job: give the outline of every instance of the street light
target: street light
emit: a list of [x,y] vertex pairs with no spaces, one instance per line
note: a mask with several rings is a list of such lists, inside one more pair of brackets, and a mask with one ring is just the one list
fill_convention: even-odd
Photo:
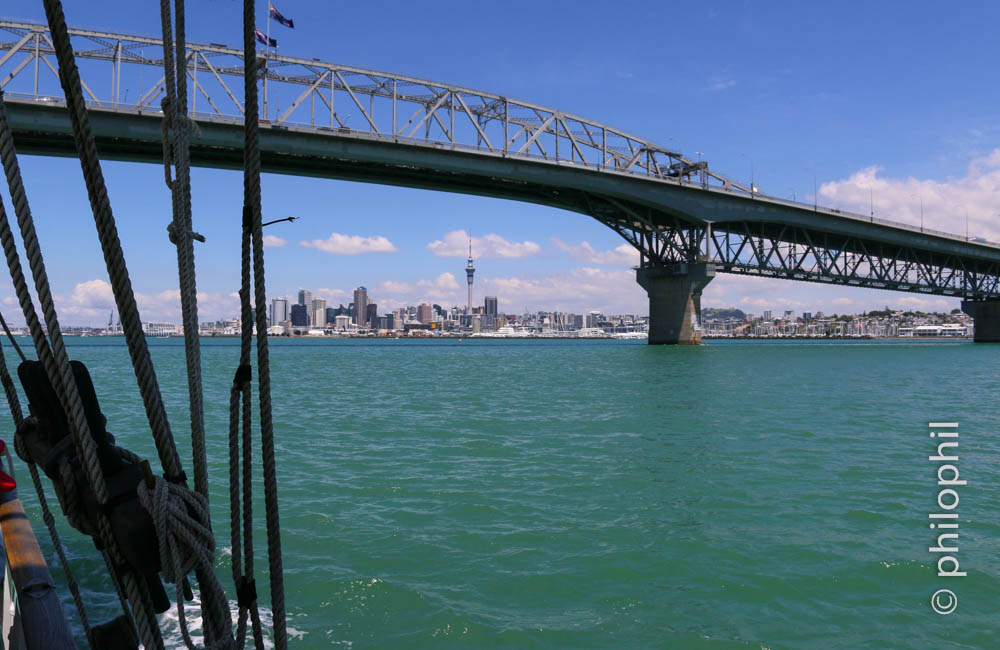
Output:
[[910,197],[913,198],[919,198],[920,202],[920,230],[922,233],[924,229],[923,224],[923,202],[922,197],[915,194],[911,194]]
[[741,155],[749,160],[751,168],[751,182],[750,187],[751,197],[752,199],[756,191],[754,180],[755,180],[754,175],[754,163],[753,159],[749,155],[745,153],[741,153]]

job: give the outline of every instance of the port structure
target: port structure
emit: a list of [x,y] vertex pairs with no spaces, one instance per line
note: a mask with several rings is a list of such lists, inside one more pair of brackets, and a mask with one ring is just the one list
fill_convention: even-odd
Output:
[[[488,196],[542,204],[589,215],[615,231],[641,253],[636,277],[650,299],[650,343],[697,343],[700,339],[700,294],[717,272],[958,297],[975,321],[977,341],[1000,341],[1000,246],[983,240],[766,195],[676,151],[585,118],[492,93],[400,75],[260,51],[257,69],[269,101],[261,106],[261,163],[265,172],[340,179]],[[156,38],[91,30],[70,29],[98,149],[105,159],[162,163],[162,42]],[[53,47],[46,25],[0,20],[0,81],[18,151],[32,155],[76,156],[72,133],[59,87]],[[240,170],[243,163],[242,51],[220,44],[187,43],[189,115],[199,128],[190,145],[193,165]]]

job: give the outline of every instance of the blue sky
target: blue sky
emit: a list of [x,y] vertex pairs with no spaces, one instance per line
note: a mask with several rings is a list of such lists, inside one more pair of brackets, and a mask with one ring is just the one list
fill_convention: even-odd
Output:
[[[502,7],[453,2],[427,4],[390,2],[349,3],[282,0],[275,6],[297,22],[294,30],[272,25],[281,52],[478,88],[581,115],[707,160],[713,168],[742,181],[752,176],[764,193],[812,201],[815,177],[820,203],[867,213],[870,187],[878,216],[917,223],[922,199],[926,226],[963,233],[968,210],[972,234],[1000,240],[1000,93],[994,69],[1000,50],[995,34],[1000,7],[991,3],[820,3],[506,2]],[[267,249],[269,294],[292,295],[302,286],[345,305],[354,286],[365,285],[382,308],[428,299],[447,305],[464,302],[464,259],[455,255],[466,232],[478,238],[476,301],[486,292],[500,296],[500,310],[546,309],[646,313],[645,295],[636,284],[620,237],[587,217],[531,204],[329,180],[265,176],[262,196],[267,219],[295,214],[301,220],[267,229],[286,244]],[[21,164],[65,321],[80,324],[105,322],[111,302],[78,164],[72,160],[24,156]],[[107,162],[104,170],[144,318],[177,320],[175,252],[165,236],[171,205],[159,166]],[[203,319],[236,314],[241,177],[238,172],[197,169],[192,180],[196,229],[209,239],[196,248]],[[779,310],[846,312],[889,306],[950,310],[956,300],[721,275],[706,289],[704,305]],[[68,22],[73,26],[159,36],[158,2],[67,3]],[[241,1],[208,0],[188,5],[188,37],[190,41],[240,44]],[[40,1],[7,0],[0,12],[4,18],[44,21]],[[373,242],[381,252],[344,255]],[[0,299],[12,297],[8,282],[1,284]],[[258,3],[262,29],[267,3]],[[16,322],[16,306],[5,309]]]

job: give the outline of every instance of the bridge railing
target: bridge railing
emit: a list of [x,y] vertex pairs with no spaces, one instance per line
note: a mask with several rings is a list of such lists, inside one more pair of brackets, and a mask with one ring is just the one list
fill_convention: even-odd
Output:
[[[264,69],[260,118],[271,124],[336,129],[342,128],[383,138],[416,139],[499,154],[574,164],[601,171],[627,172],[662,179],[695,182],[749,195],[750,189],[709,169],[707,164],[606,125],[579,116],[490,93],[437,82],[260,51],[259,63]],[[87,99],[94,107],[146,111],[156,106],[163,93],[162,45],[159,39],[99,31],[70,29]],[[208,112],[217,120],[243,119],[243,52],[223,45],[187,43],[190,112]],[[0,88],[39,98],[60,96],[51,40],[45,25],[0,20]]]

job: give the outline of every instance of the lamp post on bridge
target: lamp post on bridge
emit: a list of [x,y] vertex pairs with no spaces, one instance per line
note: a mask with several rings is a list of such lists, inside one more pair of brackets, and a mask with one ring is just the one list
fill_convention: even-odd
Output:
[[755,183],[755,173],[754,162],[752,158],[745,152],[740,154],[749,160],[751,169],[751,179],[750,188],[751,198],[753,198],[756,192]]
[[919,198],[920,202],[920,231],[923,232],[924,230],[923,201],[922,197],[915,194],[910,194],[911,198]]

